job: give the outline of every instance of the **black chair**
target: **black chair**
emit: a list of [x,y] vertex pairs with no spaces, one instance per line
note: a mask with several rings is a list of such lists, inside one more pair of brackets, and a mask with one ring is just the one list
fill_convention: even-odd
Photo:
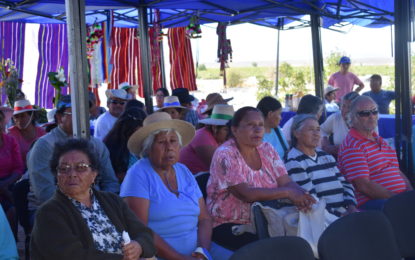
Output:
[[401,256],[405,258],[411,258],[415,257],[415,191],[411,191],[409,192],[401,193],[387,200],[384,206],[383,211],[389,220],[393,228]]
[[386,217],[382,212],[374,211],[365,211],[351,214],[341,218],[332,223],[323,233],[320,238],[318,244],[319,260],[401,260],[399,251],[391,225]]
[[210,174],[209,172],[200,172],[194,176],[202,193],[205,200],[206,200],[207,194],[206,188],[208,180],[209,180]]
[[260,240],[247,245],[243,247],[238,250],[231,256],[230,260],[250,260],[254,259],[269,260],[314,260],[314,256],[311,248],[309,244],[303,239],[299,237],[287,236],[283,237],[277,237],[266,239]]

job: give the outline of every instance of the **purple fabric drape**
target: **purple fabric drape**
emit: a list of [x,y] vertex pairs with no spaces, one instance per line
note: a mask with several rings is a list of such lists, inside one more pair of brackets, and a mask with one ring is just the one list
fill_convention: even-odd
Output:
[[[55,89],[50,84],[47,76],[48,72],[56,72],[61,67],[63,67],[65,72],[66,78],[68,81],[68,54],[67,31],[66,24],[41,24],[39,30],[38,46],[39,50],[39,57],[36,84],[36,89],[35,104],[45,108],[53,108],[52,100],[55,95]],[[62,95],[69,93],[66,86],[62,91]]]
[[[9,58],[13,61],[19,73],[19,78],[22,79],[23,77],[24,48],[25,38],[25,23],[15,22],[0,22],[0,60],[3,59],[5,60]],[[5,91],[1,91],[1,105],[5,102],[6,98]]]

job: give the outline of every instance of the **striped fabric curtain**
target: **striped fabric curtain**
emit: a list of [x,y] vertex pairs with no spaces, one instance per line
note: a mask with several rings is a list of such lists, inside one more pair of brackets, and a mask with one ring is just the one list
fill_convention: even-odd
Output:
[[158,40],[162,37],[160,37],[160,29],[161,28],[158,27],[154,28],[150,28],[149,31],[149,35],[151,54],[151,68],[152,76],[153,92],[154,94],[157,89],[162,87],[162,80],[161,65],[162,67],[161,60],[161,50],[160,45],[163,42]]
[[171,89],[174,89],[182,87],[186,88],[190,91],[197,90],[194,65],[192,55],[191,45],[190,41],[186,36],[184,27],[180,27],[178,28],[170,28],[168,31],[168,39],[170,51],[170,62],[171,66],[170,77],[170,81]]
[[[0,22],[0,59],[11,59],[14,63],[19,73],[19,78],[22,79],[23,77],[24,53],[25,31],[25,23],[13,22]],[[1,104],[5,103],[6,97],[6,93],[2,91],[1,94]]]
[[111,81],[109,88],[118,88],[118,85],[123,82],[128,82],[132,85],[139,85],[138,94],[143,98],[143,93],[141,71],[141,58],[139,48],[139,39],[137,36],[137,29],[112,27],[111,36],[111,60],[112,64]]
[[[47,76],[48,72],[56,72],[61,67],[63,67],[68,80],[68,54],[67,31],[66,24],[41,24],[39,30],[38,46],[39,50],[39,57],[35,91],[35,104],[45,108],[53,108],[52,100],[55,95],[55,89],[50,84]],[[62,90],[62,95],[68,94],[68,88],[64,87]]]

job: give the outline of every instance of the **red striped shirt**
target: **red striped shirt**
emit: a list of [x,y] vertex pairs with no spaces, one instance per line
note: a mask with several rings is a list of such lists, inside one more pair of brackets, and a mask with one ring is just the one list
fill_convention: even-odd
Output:
[[[338,159],[338,167],[349,182],[359,178],[368,178],[372,181],[377,183],[392,192],[399,193],[406,190],[406,185],[400,173],[399,166],[397,159],[395,150],[390,147],[383,138],[374,133],[375,140],[371,140],[364,137],[357,131],[352,128],[340,147]],[[355,194],[359,206],[371,199],[356,189]]]

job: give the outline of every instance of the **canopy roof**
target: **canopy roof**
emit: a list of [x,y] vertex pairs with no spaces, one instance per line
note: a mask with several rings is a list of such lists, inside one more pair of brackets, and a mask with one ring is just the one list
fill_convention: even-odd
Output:
[[[137,27],[137,7],[145,7],[160,10],[160,22],[164,28],[188,25],[191,16],[196,15],[200,18],[200,23],[224,22],[235,24],[247,22],[275,28],[286,29],[308,26],[310,21],[301,18],[307,14],[319,14],[323,19],[323,28],[340,28],[345,25],[352,24],[369,27],[382,27],[393,23],[393,1],[389,0],[86,0],[87,23],[91,24],[96,21],[100,22],[108,19],[109,10],[114,10],[113,15],[116,27]],[[34,23],[65,23],[65,0],[0,0],[0,21],[16,21]],[[298,21],[290,26],[282,26],[294,21]],[[151,11],[148,16],[152,16]],[[149,19],[151,27],[151,19]]]

